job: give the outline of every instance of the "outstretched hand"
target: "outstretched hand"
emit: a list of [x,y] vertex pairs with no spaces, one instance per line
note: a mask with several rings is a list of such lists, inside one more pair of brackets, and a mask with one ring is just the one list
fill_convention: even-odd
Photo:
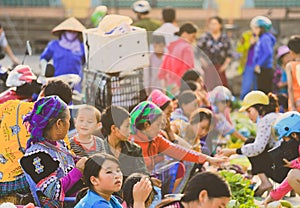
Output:
[[236,154],[236,149],[224,148],[225,149],[221,149],[219,153],[220,155],[229,157],[230,156],[234,154]]
[[218,157],[209,157],[211,156],[207,157],[207,161],[212,165],[216,166],[220,166],[222,163],[227,162],[228,162],[228,157],[224,156]]

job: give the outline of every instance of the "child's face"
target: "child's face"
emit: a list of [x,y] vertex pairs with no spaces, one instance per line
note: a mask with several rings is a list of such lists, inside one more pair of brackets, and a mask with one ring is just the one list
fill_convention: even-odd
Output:
[[208,119],[205,119],[200,122],[196,124],[192,125],[193,130],[195,135],[196,135],[197,138],[201,138],[207,135],[209,131],[210,127],[210,123]]
[[165,44],[163,43],[155,43],[153,44],[154,52],[157,54],[161,54],[161,56],[164,52]]
[[[162,115],[158,117],[153,123],[146,126],[144,132],[148,138],[153,138],[157,136],[161,130],[162,128],[163,121],[163,117]],[[147,122],[145,125],[148,124]]]
[[99,124],[97,121],[95,114],[93,111],[87,109],[83,109],[78,112],[78,115],[75,120],[75,127],[78,133],[78,135],[85,137],[88,137],[92,135],[94,131],[98,128]]
[[171,101],[170,103],[164,110],[165,115],[168,120],[171,116],[171,112],[172,113],[174,109],[173,104]]
[[122,184],[123,176],[120,168],[118,164],[110,160],[106,160],[103,164],[101,169],[97,177],[92,176],[90,180],[94,186],[95,191],[98,193],[112,194],[112,193],[120,191]]
[[246,110],[246,111],[249,118],[253,123],[256,123],[257,119],[259,115],[258,111],[254,108],[252,107],[251,107]]
[[128,119],[125,119],[120,127],[119,129],[118,127],[117,134],[118,134],[117,136],[120,140],[125,141],[127,141],[130,134],[130,118],[126,118]]
[[219,111],[219,112],[223,113],[225,110],[227,106],[227,103],[230,101],[224,101],[226,100],[222,101],[216,102],[216,105]]
[[281,59],[282,67],[285,68],[288,63],[293,60],[292,55],[289,53],[286,54],[281,57]]

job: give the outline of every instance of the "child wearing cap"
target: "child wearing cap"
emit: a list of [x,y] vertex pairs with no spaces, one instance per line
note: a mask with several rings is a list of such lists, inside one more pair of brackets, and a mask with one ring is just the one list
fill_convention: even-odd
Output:
[[210,93],[210,100],[212,104],[212,108],[216,119],[216,124],[214,129],[210,132],[209,137],[207,140],[208,143],[213,143],[209,145],[212,147],[212,151],[214,151],[216,147],[216,146],[215,142],[219,142],[225,137],[229,135],[231,135],[243,141],[247,141],[247,138],[237,131],[233,125],[230,116],[230,105],[233,97],[231,91],[227,88],[223,86],[216,86]]
[[[299,113],[295,111],[291,111],[284,114],[278,118],[274,125],[274,128],[276,132],[279,136],[278,137],[279,140],[284,140],[284,142],[288,142],[291,140],[293,140],[300,145],[300,113]],[[268,196],[264,202],[265,205],[273,201],[282,199],[287,193],[293,189],[291,185],[291,181],[287,179],[290,176],[286,176],[288,177],[281,183],[279,187],[271,191],[270,195]],[[296,159],[291,161],[284,159],[285,165],[285,167],[287,167],[300,170],[300,156]],[[300,146],[298,146],[298,151],[300,154]]]
[[273,93],[278,94],[283,94],[287,95],[287,76],[285,70],[287,64],[291,61],[292,61],[292,58],[289,52],[290,52],[289,48],[287,46],[283,45],[284,46],[280,46],[277,50],[277,56],[276,54],[277,61],[276,68],[274,73],[273,84]]
[[300,112],[300,61],[300,36],[292,36],[289,41],[288,44],[293,61],[288,64],[286,69],[287,71],[288,88],[289,104],[289,110],[295,110],[299,112]]

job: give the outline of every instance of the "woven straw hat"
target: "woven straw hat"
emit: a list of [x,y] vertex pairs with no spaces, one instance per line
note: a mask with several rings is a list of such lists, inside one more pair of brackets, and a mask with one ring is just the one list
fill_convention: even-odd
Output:
[[70,31],[81,32],[86,29],[76,18],[72,17],[70,17],[62,22],[58,25],[52,30],[53,35],[58,35],[63,31]]

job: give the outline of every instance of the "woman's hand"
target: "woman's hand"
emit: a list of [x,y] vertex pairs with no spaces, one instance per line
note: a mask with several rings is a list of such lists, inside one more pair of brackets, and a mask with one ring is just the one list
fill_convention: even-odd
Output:
[[147,177],[143,177],[140,181],[135,184],[133,188],[133,199],[134,203],[133,208],[144,208],[145,206],[145,202],[152,190],[152,186],[149,178]]
[[212,165],[215,166],[219,166],[222,164],[220,163],[228,162],[228,157],[223,156],[219,157],[212,157],[208,156],[206,160]]
[[78,161],[76,164],[76,169],[77,167],[78,171],[79,169],[82,174],[84,169],[85,163],[87,161],[87,157],[83,157],[79,160]]
[[235,149],[223,148],[225,149],[221,149],[219,154],[223,156],[227,156],[228,157],[234,154],[236,154],[236,149]]

